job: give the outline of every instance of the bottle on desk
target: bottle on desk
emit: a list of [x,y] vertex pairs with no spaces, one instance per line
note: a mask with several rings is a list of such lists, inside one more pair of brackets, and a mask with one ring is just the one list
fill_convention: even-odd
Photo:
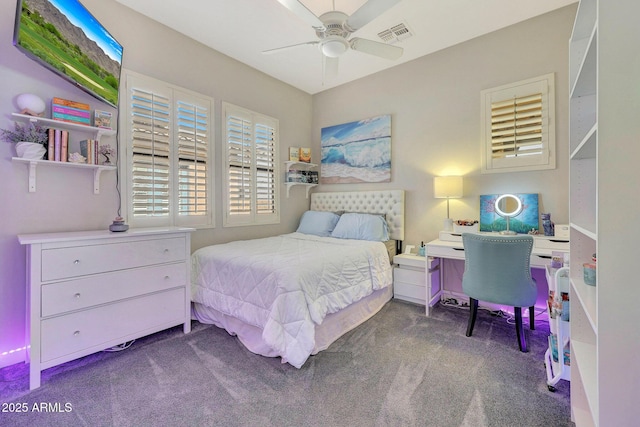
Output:
[[424,242],[421,242],[421,244],[418,250],[418,255],[421,256],[425,256],[425,247]]

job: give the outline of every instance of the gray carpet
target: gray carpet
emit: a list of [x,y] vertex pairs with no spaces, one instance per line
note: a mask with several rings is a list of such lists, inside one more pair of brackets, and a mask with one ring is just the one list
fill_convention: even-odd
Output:
[[[177,327],[136,341],[130,349],[116,353],[99,353],[44,371],[42,388],[28,392],[28,367],[22,364],[0,369],[1,421],[2,426],[368,426],[570,426],[569,383],[561,380],[555,394],[547,390],[543,355],[547,345],[548,323],[543,320],[536,321],[536,330],[529,333],[530,353],[518,352],[514,326],[481,310],[472,338],[465,337],[467,312],[461,309],[437,306],[431,318],[425,318],[422,307],[391,300],[374,318],[342,337],[327,350],[310,358],[300,370],[274,359],[253,355],[223,330],[194,322],[192,333],[186,335]],[[25,413],[10,412],[25,407]]]

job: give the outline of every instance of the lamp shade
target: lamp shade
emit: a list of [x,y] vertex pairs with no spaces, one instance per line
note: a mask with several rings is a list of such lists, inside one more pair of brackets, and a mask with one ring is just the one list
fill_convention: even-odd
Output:
[[440,177],[434,177],[434,198],[461,198],[463,195],[463,178],[460,176],[444,176]]

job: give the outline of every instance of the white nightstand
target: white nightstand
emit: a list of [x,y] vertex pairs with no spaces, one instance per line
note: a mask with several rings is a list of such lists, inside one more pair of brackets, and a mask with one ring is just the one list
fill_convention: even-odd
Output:
[[425,257],[411,254],[400,254],[394,256],[393,260],[394,264],[394,298],[418,304],[425,305],[426,294]]

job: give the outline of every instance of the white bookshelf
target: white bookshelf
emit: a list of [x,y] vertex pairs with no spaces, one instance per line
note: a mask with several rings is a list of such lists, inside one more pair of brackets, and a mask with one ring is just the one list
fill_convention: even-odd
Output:
[[[636,326],[640,288],[637,284],[637,257],[634,250],[640,241],[638,228],[627,222],[636,216],[640,170],[637,163],[640,156],[640,93],[637,89],[640,85],[640,28],[635,21],[640,11],[640,2],[629,0],[611,2],[600,0],[580,0],[569,46],[570,186],[571,261],[570,270],[571,292],[571,413],[576,426],[635,426],[640,414],[637,397],[640,392],[640,365],[636,362],[640,341]],[[597,254],[597,283],[595,287],[584,284],[582,264],[590,261],[593,253]]]

